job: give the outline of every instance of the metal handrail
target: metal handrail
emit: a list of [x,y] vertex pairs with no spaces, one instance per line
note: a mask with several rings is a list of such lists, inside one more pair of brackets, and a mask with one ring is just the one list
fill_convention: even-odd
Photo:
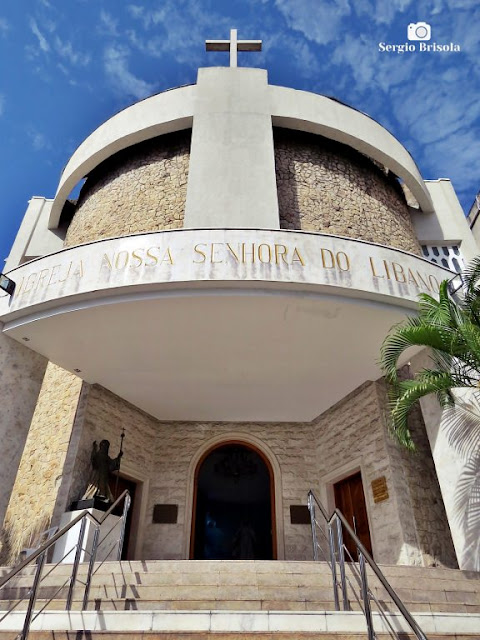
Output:
[[[332,530],[332,523],[336,520],[337,528],[337,538],[338,542],[340,571],[342,576],[341,583],[344,603],[349,609],[346,591],[345,572],[343,550],[343,543],[342,524],[355,543],[359,554],[361,585],[365,609],[364,612],[367,622],[369,638],[375,638],[369,600],[369,593],[365,568],[365,561],[369,564],[376,576],[395,604],[409,626],[419,640],[428,640],[426,636],[385,577],[377,564],[360,540],[355,532],[339,509],[335,508],[330,516],[311,490],[308,494],[308,506],[310,511],[312,526],[312,533],[317,522],[315,516],[315,505],[318,507],[328,527]],[[334,578],[335,601],[338,602],[338,597],[336,580]],[[335,559],[335,549],[332,544],[330,552],[334,563]],[[314,559],[316,559],[316,551],[314,547]],[[332,575],[337,573],[332,567]],[[313,541],[315,546],[315,535]]]
[[[22,633],[18,636],[22,640],[27,640],[31,623],[37,617],[33,615],[39,586],[42,579],[42,573],[48,552],[62,536],[80,522],[82,522],[77,542],[54,566],[48,573],[47,576],[76,548],[75,558],[73,562],[71,575],[61,588],[69,582],[69,588],[66,600],[66,609],[70,610],[72,605],[74,588],[76,583],[86,526],[87,519],[91,520],[95,526],[93,542],[88,567],[82,606],[83,611],[87,607],[91,582],[97,550],[99,545],[100,527],[107,518],[122,501],[124,502],[121,524],[120,536],[118,540],[118,548],[117,559],[120,560],[124,541],[126,520],[131,501],[129,491],[125,490],[99,519],[87,510],[83,511],[8,573],[0,582],[0,590],[13,578],[21,572],[26,566],[35,562],[37,566],[33,580],[33,585],[29,592],[29,601],[26,613]],[[3,616],[2,620],[17,606],[16,605]],[[111,533],[112,527],[107,535]]]
[[87,510],[82,511],[77,517],[66,525],[47,541],[18,565],[6,576],[0,580],[0,589],[12,578],[16,575],[24,568],[35,560],[44,552],[54,545],[60,537],[61,537],[81,520],[86,517],[93,521],[100,526],[124,498],[130,493],[126,489],[109,508],[99,520]]

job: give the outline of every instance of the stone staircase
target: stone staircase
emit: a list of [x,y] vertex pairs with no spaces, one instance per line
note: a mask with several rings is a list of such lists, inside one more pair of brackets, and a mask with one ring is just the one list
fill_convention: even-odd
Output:
[[[64,611],[67,586],[54,595],[70,573],[71,565],[61,565],[42,581],[35,610],[46,607],[32,626],[30,637],[34,640],[57,640],[61,638],[101,637],[138,639],[143,635],[163,640],[246,639],[268,640],[272,638],[339,640],[363,640],[367,638],[365,622],[357,600],[350,589],[351,612],[335,612],[330,571],[326,563],[270,561],[125,561],[97,565],[91,588],[88,611],[81,611],[83,589],[80,582],[75,590],[72,612]],[[437,568],[423,568],[399,566],[381,566],[385,576],[430,639],[480,639],[480,574]],[[29,567],[12,585],[0,591],[0,609],[4,611],[26,595],[32,582],[33,567]],[[412,638],[385,590],[373,575],[369,579],[370,590],[389,613],[389,624],[399,630],[405,630],[402,639]],[[0,639],[13,639],[24,621],[20,609],[27,608],[25,601],[0,624]],[[372,603],[378,638],[391,637]],[[348,579],[356,586],[354,574],[347,566]],[[84,578],[87,565],[80,565],[79,580]],[[44,575],[51,567],[46,565]]]

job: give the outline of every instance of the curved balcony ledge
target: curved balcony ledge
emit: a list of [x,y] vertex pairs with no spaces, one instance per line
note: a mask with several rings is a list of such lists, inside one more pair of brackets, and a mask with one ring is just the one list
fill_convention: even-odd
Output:
[[378,349],[389,328],[415,307],[419,292],[435,293],[441,280],[452,276],[451,272],[413,255],[390,248],[344,238],[304,232],[242,229],[186,229],[115,238],[71,248],[20,266],[8,274],[17,284],[13,297],[0,298],[0,319],[5,333],[92,383],[98,383],[162,420],[242,420],[291,421],[310,420],[366,380],[378,378]]

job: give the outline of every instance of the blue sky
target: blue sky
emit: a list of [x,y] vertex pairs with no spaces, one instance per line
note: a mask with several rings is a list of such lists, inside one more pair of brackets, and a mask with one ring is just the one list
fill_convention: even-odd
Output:
[[[228,65],[228,53],[205,53],[204,39],[223,39],[236,27],[240,38],[263,40],[263,52],[239,54],[239,65],[267,68],[271,83],[333,96],[371,115],[390,130],[412,153],[424,178],[450,177],[466,210],[480,187],[480,3],[476,0],[44,0],[3,0],[0,6],[0,52],[1,210],[0,259],[6,257],[31,195],[54,197],[62,168],[75,149],[88,134],[117,111],[143,97],[179,85],[195,83],[197,67]],[[419,52],[400,53],[379,51],[379,43],[406,44],[408,23],[429,22],[432,32],[431,43],[460,45],[461,52]]]

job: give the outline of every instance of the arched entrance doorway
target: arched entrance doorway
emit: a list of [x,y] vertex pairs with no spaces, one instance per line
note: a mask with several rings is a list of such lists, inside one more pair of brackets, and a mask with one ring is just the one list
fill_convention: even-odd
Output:
[[273,474],[270,465],[262,454],[249,445],[235,442],[218,446],[206,453],[198,463],[195,475],[195,490],[190,557],[196,559],[274,559],[275,555],[274,527]]

